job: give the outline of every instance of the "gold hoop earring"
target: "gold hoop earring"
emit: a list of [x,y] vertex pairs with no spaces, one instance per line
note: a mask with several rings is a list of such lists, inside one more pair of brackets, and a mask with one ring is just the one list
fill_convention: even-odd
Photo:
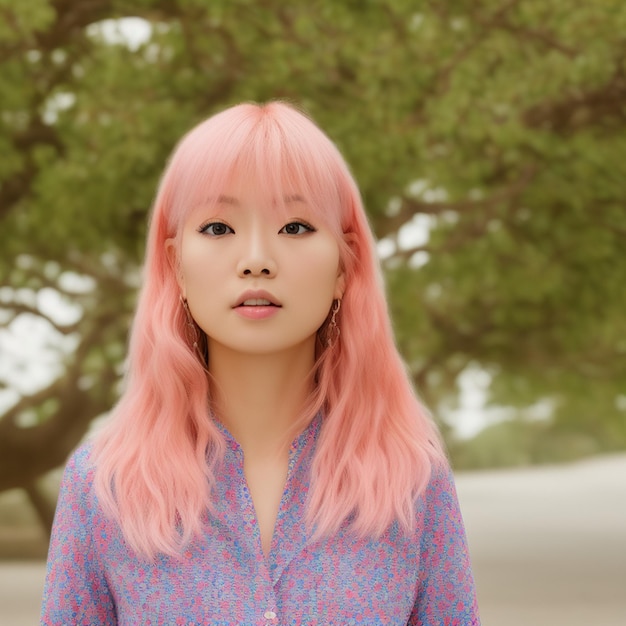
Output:
[[341,300],[337,298],[333,303],[331,311],[331,317],[326,334],[326,344],[328,348],[332,348],[336,344],[340,337],[341,332],[336,319],[338,313],[341,307]]

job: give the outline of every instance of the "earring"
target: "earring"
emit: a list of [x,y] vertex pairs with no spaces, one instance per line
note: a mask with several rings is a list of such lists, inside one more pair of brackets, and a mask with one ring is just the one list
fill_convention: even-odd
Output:
[[336,320],[337,315],[341,307],[341,301],[342,300],[338,299],[333,302],[333,305],[331,311],[332,315],[327,329],[326,336],[326,344],[328,348],[332,348],[336,343],[339,339],[341,332]]
[[207,365],[206,344],[203,346],[204,350],[200,347],[201,338],[199,330],[197,325],[191,314],[187,301],[181,294],[179,298],[186,316],[186,329],[187,339],[193,349],[198,355],[205,369]]

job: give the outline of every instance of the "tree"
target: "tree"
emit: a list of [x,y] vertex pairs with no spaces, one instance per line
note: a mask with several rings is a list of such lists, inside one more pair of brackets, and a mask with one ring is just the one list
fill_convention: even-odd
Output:
[[[46,387],[21,395],[0,420],[0,489],[26,487],[47,525],[51,515],[35,489],[38,476],[61,464],[94,419],[115,402],[130,316],[138,283],[148,209],[167,156],[181,133],[214,111],[236,101],[287,98],[305,107],[338,144],[355,170],[376,234],[384,240],[389,290],[399,343],[420,391],[434,410],[454,404],[459,373],[476,364],[492,374],[491,400],[497,404],[521,408],[544,400],[554,407],[543,431],[526,445],[535,450],[541,441],[586,441],[575,449],[590,451],[626,447],[624,399],[626,263],[622,252],[626,233],[623,186],[626,146],[624,132],[626,6],[619,0],[596,0],[583,4],[552,0],[488,0],[415,3],[397,0],[355,2],[251,0],[32,0],[26,4],[0,0],[0,250],[2,323],[7,328],[24,316],[36,316],[76,345],[60,355],[59,375]],[[43,293],[55,293],[81,307],[75,322],[62,324],[42,304]],[[115,30],[121,18],[141,18],[150,38],[131,45]],[[407,234],[416,218],[429,225],[429,240],[417,246]],[[452,450],[459,462],[477,457],[451,439]]]

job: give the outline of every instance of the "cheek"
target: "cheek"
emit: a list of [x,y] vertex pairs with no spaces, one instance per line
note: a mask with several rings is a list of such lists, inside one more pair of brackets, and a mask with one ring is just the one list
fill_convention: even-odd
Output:
[[335,287],[337,283],[339,270],[339,253],[334,241],[324,246],[322,246],[300,263],[299,269],[303,278],[303,289],[316,289],[319,297],[328,297],[332,300],[334,297]]
[[182,279],[185,287],[189,290],[210,283],[213,278],[218,275],[221,270],[221,266],[225,262],[223,256],[210,254],[210,248],[193,238],[189,238],[187,242],[183,241],[180,267]]

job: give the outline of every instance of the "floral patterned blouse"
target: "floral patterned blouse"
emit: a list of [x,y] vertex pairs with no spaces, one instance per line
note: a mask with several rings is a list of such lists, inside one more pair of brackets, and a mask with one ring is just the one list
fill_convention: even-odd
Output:
[[129,626],[226,625],[266,626],[281,625],[338,626],[361,625],[460,626],[480,624],[465,534],[450,469],[435,473],[417,506],[418,525],[412,537],[393,525],[377,540],[356,539],[345,526],[333,537],[312,543],[302,523],[313,453],[321,424],[318,418],[292,443],[287,481],[280,506],[269,556],[263,554],[253,503],[243,473],[243,453],[237,442],[224,430],[228,444],[223,477],[218,488],[216,513],[206,518],[206,533],[188,546],[182,558],[158,557],[154,563],[140,559],[127,545],[117,524],[104,516],[94,494],[88,444],[79,448],[68,461],[61,488],[50,546],[41,621],[44,625],[112,625]]

